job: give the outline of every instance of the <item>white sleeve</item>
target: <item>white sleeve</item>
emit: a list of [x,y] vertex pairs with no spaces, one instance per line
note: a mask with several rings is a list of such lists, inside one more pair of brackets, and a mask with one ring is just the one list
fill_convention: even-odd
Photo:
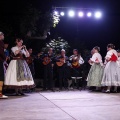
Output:
[[111,58],[111,57],[113,53],[114,52],[108,51],[105,58]]
[[14,54],[15,56],[16,54],[14,53],[18,50],[17,47],[12,47],[11,50]]
[[69,57],[69,60],[72,60],[73,55]]
[[95,54],[93,54],[92,58],[89,59],[94,62],[96,61],[97,55]]
[[23,48],[22,52],[26,57],[26,52]]
[[80,56],[79,63],[79,64],[83,64],[84,62],[83,58]]

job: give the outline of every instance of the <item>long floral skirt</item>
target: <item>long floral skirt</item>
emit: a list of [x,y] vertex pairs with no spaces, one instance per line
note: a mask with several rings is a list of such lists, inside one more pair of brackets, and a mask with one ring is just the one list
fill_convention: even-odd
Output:
[[87,81],[87,86],[90,86],[88,87],[92,86],[101,87],[101,83],[103,75],[103,66],[102,66],[99,64],[93,64],[91,67],[90,71],[89,72],[87,80],[88,82]]

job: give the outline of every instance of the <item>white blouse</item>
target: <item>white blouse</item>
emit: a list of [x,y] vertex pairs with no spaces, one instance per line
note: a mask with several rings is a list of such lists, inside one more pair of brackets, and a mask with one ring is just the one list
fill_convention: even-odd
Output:
[[115,55],[118,59],[117,51],[113,49],[112,49],[108,51],[105,58],[107,59],[108,57],[110,59],[114,53]]
[[[12,47],[11,50],[14,54],[15,55],[16,55],[15,52],[20,49],[16,46],[14,47]],[[20,52],[23,54],[27,57],[26,54],[26,52],[23,48]]]
[[[91,56],[93,57],[89,59],[95,63],[98,61],[99,61],[101,65],[103,65],[102,56],[101,57],[100,53],[95,53]],[[91,63],[91,65],[92,65],[92,64]]]

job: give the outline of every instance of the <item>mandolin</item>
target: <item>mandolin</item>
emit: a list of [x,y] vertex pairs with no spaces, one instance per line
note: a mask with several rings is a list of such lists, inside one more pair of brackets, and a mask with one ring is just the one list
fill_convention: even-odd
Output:
[[48,65],[51,61],[50,57],[44,57],[43,60],[43,65]]
[[59,60],[61,61],[57,62],[56,61],[57,66],[61,67],[62,66],[63,66],[65,62],[65,58],[60,58]]

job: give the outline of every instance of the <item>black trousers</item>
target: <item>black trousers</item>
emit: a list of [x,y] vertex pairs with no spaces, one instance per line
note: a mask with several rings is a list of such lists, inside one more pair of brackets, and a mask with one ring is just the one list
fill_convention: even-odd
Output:
[[29,66],[33,79],[35,75],[34,63],[30,64],[29,65]]
[[52,89],[54,85],[53,80],[53,69],[51,64],[49,65],[50,64],[44,66],[44,76],[43,85],[43,89],[49,88],[47,89]]
[[0,61],[0,81],[4,81],[4,70],[3,63],[4,62]]
[[58,74],[59,84],[59,88],[62,89],[62,87],[67,88],[68,86],[68,81],[67,77],[68,79],[67,74],[67,70],[65,66],[61,66],[63,67],[58,67]]
[[[82,68],[80,67],[79,68],[72,68],[72,77],[82,77]],[[82,79],[76,79],[76,86],[77,88],[82,87],[82,84],[84,84],[82,83]],[[73,84],[75,84],[75,80],[73,80]],[[74,85],[73,86],[74,86]]]

